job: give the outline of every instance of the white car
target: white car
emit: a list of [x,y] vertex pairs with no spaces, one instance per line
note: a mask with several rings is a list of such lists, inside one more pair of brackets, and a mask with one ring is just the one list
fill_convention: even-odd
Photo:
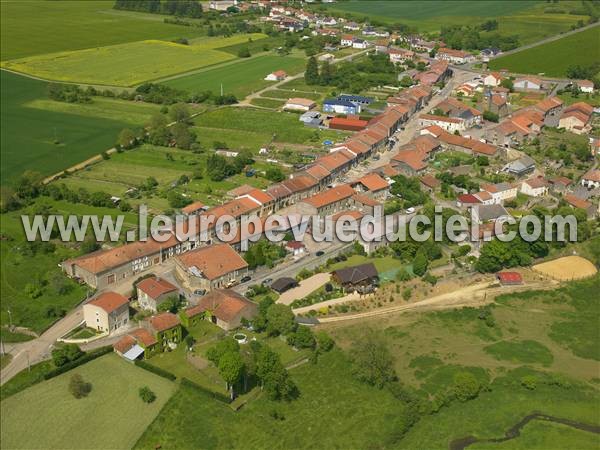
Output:
[[409,214],[411,214],[415,212],[415,208],[414,207],[410,207],[406,209],[406,213]]

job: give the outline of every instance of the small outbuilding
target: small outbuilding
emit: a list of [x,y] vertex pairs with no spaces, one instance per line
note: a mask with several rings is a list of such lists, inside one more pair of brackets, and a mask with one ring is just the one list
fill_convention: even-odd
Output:
[[507,271],[503,272],[497,272],[496,276],[501,285],[519,285],[523,284],[523,279],[521,274],[517,272],[511,271]]
[[270,287],[275,291],[281,294],[286,291],[299,285],[296,280],[292,278],[288,277],[283,277],[276,280],[272,283]]

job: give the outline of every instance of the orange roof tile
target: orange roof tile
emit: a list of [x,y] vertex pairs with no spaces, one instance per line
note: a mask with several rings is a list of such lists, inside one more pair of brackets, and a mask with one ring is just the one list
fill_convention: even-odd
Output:
[[143,292],[153,299],[156,299],[162,295],[170,292],[177,291],[177,287],[172,284],[166,280],[161,278],[154,277],[150,277],[143,280],[138,283],[136,287]]
[[198,305],[185,310],[185,314],[189,317],[193,317],[205,311],[208,311],[219,319],[225,322],[229,322],[233,320],[248,307],[255,309],[257,308],[256,304],[234,291],[227,289],[216,289],[202,297]]
[[184,266],[188,268],[196,267],[208,280],[214,280],[234,271],[244,269],[249,266],[244,259],[229,245],[225,243],[221,243],[199,248],[177,256],[177,260]]
[[344,200],[350,197],[355,193],[352,187],[346,184],[344,184],[327,190],[317,194],[313,196],[303,200],[303,202],[307,203],[316,208],[320,208],[336,202]]
[[99,307],[109,314],[112,312],[129,303],[128,299],[122,295],[115,292],[110,291],[99,294],[99,296],[87,303],[93,305]]
[[163,312],[163,313],[153,316],[149,319],[149,323],[155,331],[160,332],[173,328],[180,325],[180,321],[178,317],[174,314],[169,312]]
[[377,191],[389,188],[388,182],[378,174],[376,172],[372,172],[357,180],[354,184],[359,183],[363,184],[369,191]]

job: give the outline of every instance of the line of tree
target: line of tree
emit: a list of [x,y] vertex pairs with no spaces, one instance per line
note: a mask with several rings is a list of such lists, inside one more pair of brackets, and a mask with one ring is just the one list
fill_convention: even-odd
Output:
[[53,100],[70,103],[91,103],[95,90],[93,88],[83,89],[77,85],[73,85],[56,83],[49,83],[47,89],[48,96]]
[[119,10],[123,10],[144,12],[156,14],[163,14],[181,17],[198,18],[202,17],[203,11],[201,3],[195,0],[116,0],[113,8]]

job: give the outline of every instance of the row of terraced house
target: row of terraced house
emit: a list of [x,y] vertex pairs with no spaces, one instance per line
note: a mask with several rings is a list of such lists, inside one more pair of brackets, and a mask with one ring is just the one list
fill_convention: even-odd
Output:
[[[95,252],[62,262],[62,269],[69,276],[78,279],[99,290],[113,286],[169,259],[199,247],[213,244],[218,231],[228,231],[215,228],[215,222],[221,216],[232,216],[238,223],[243,216],[264,218],[275,212],[298,203],[332,189],[331,184],[366,159],[394,144],[393,135],[410,116],[422,108],[432,96],[432,89],[424,87],[412,87],[395,96],[384,113],[372,119],[364,130],[356,133],[343,143],[333,147],[329,154],[321,156],[308,168],[293,174],[286,180],[271,186],[265,190],[255,189],[239,192],[237,197],[221,205],[206,209],[199,208],[192,214],[192,225],[185,224],[184,234],[194,230],[190,227],[196,224],[195,232],[190,237],[176,236],[174,229],[163,243],[151,238],[145,241],[138,241],[113,248]],[[358,197],[353,194],[352,203],[371,211],[376,201],[360,192]],[[199,234],[201,218],[214,220],[203,233]],[[334,214],[341,210],[343,202],[323,211]],[[236,250],[240,248],[241,240],[239,236],[231,244]],[[279,226],[281,231],[290,228],[288,224]],[[359,191],[361,185],[355,185]]]

